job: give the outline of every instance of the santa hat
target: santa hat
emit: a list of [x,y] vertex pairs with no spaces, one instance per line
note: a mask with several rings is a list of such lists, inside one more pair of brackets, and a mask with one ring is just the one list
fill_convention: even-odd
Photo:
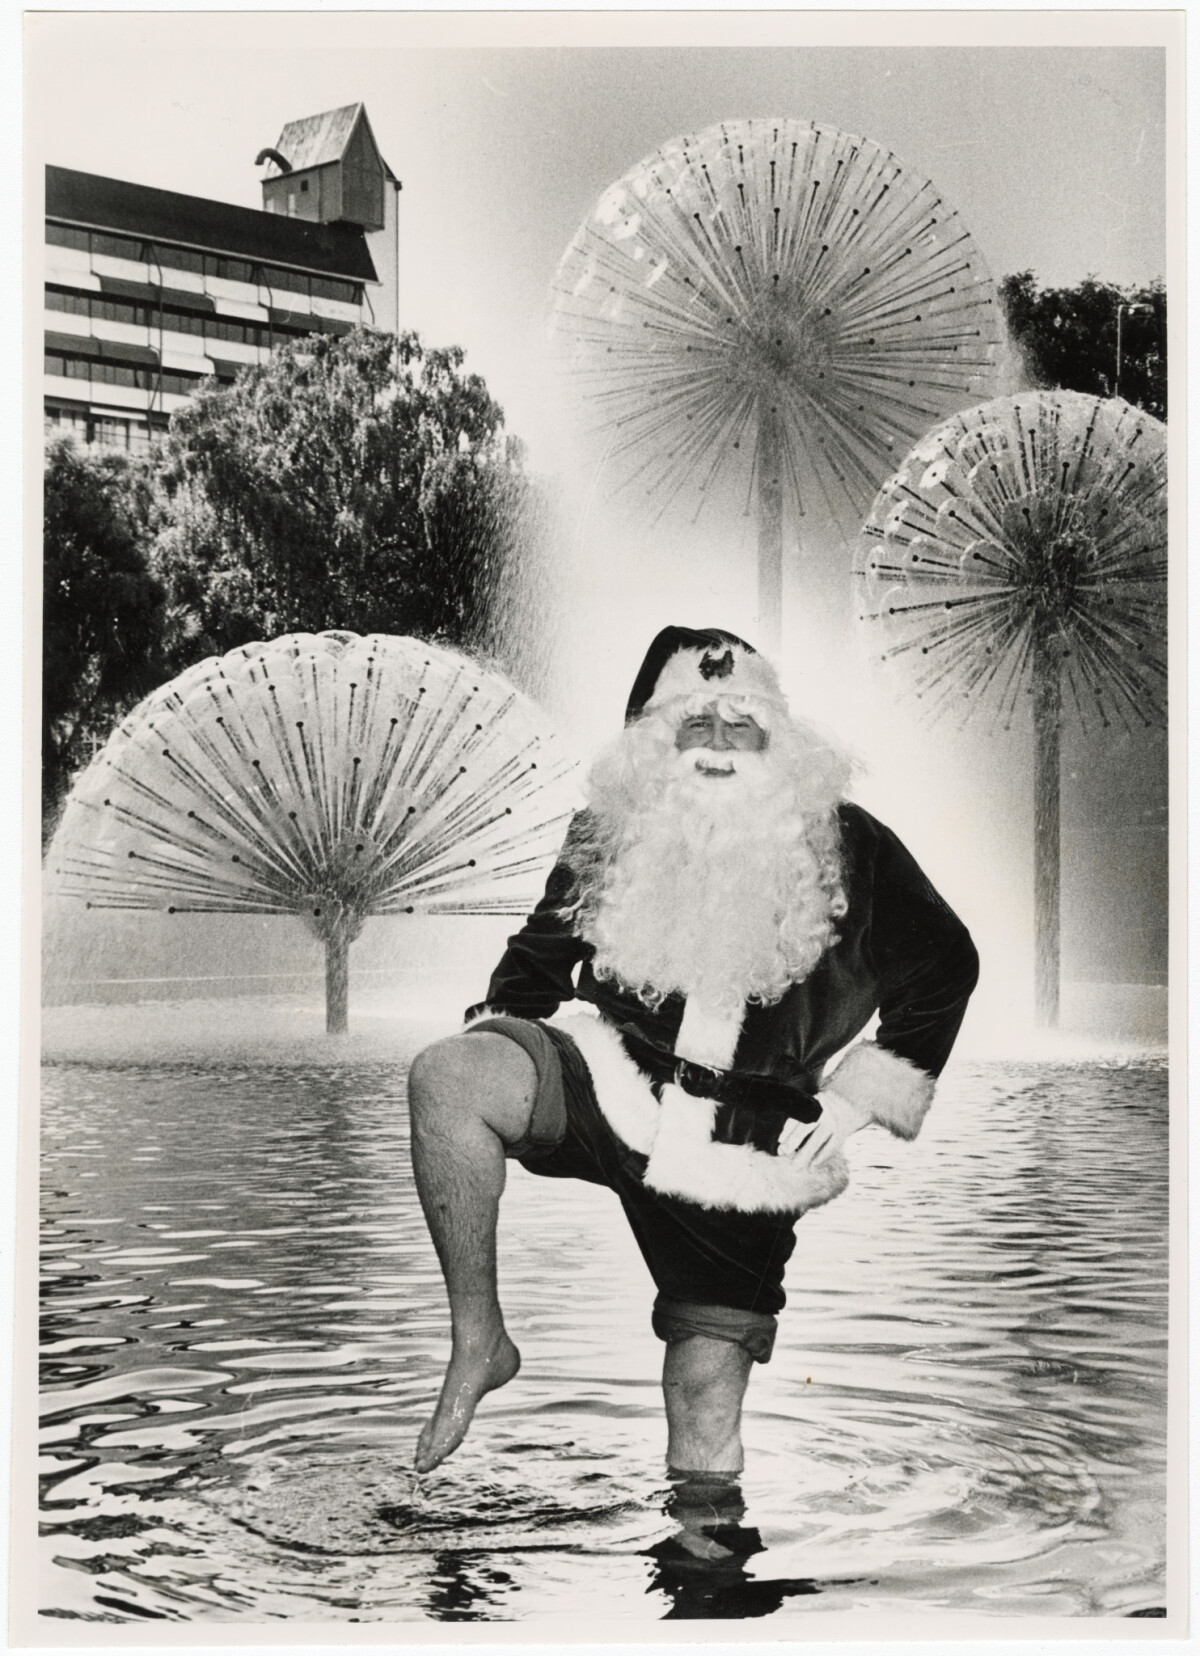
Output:
[[674,703],[735,698],[763,709],[786,709],[786,704],[775,672],[769,662],[744,640],[719,628],[695,629],[668,625],[654,638],[635,680],[626,709],[626,723]]

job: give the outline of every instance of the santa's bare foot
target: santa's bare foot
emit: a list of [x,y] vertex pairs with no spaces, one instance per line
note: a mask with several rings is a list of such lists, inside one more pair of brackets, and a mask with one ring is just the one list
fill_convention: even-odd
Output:
[[456,1337],[437,1406],[433,1415],[420,1433],[413,1463],[417,1472],[426,1472],[437,1466],[459,1446],[469,1429],[477,1404],[485,1394],[506,1384],[514,1378],[520,1367],[520,1353],[503,1329],[478,1335]]

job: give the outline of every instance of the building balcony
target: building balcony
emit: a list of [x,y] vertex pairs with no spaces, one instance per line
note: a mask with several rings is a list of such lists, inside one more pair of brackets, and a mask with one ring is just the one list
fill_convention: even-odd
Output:
[[[45,375],[44,380],[44,395],[77,404],[84,399],[92,409],[111,408],[115,410],[146,412],[154,400],[154,393],[137,387],[105,383],[95,383],[84,379]],[[179,398],[175,401],[181,406],[189,399]],[[163,407],[167,406],[167,398],[163,397]]]
[[157,331],[144,326],[103,318],[84,318],[48,311],[46,328],[55,332],[75,334],[80,331],[75,327],[63,327],[63,323],[84,323],[84,336],[93,339],[153,348],[157,345]]
[[362,321],[364,306],[314,296],[311,301],[312,312],[315,316],[348,323],[352,326],[357,326]]
[[46,309],[43,313],[43,332],[74,336],[81,339],[89,339],[92,335],[92,323],[89,317]]
[[90,264],[93,274],[146,283],[158,282],[158,267],[148,265],[139,261],[96,253],[91,256]]
[[[244,314],[257,314],[260,303],[260,292],[258,284],[209,275],[206,279],[206,290],[218,303],[219,308],[224,309],[222,301],[238,306],[254,307],[253,311],[248,311]],[[240,310],[232,314],[243,314]]]
[[[65,284],[94,285],[90,254],[86,250],[46,244],[45,251],[46,280],[61,281]],[[87,283],[81,283],[79,278],[88,278]]]
[[[44,276],[45,283],[86,292],[99,292],[101,288],[100,279],[88,269],[64,266],[47,258]],[[71,251],[52,247],[46,252],[56,254]]]
[[[266,323],[270,317],[266,304],[236,300],[213,293],[217,313],[233,318],[256,321]],[[210,290],[214,285],[210,282]]]
[[[205,353],[203,341],[187,341],[187,348],[168,349],[165,341],[161,354],[162,369],[166,372],[178,372],[205,375],[215,371],[212,359]],[[180,340],[181,348],[184,342]]]
[[244,365],[256,365],[270,355],[268,351],[261,351],[258,345],[217,339],[209,339],[206,346],[207,354],[212,358]]
[[161,277],[161,285],[166,288],[173,288],[181,292],[199,295],[207,295],[206,279],[201,273],[189,270],[183,270],[164,262],[149,267],[153,275],[153,280],[157,283]]

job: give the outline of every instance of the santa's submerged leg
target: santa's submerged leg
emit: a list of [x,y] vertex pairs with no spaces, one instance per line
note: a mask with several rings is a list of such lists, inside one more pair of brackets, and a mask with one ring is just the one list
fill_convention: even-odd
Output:
[[497,1293],[496,1230],[499,1203],[505,1184],[505,1146],[519,1142],[528,1125],[537,1082],[536,1066],[523,1050],[505,1037],[479,1033],[469,1039],[453,1038],[425,1050],[414,1062],[408,1079],[413,1165],[418,1191],[446,1282],[452,1322],[452,1353],[436,1410],[419,1437],[414,1463],[417,1472],[432,1470],[462,1442],[481,1396],[513,1379],[520,1366],[520,1354],[505,1330]]
[[747,1351],[732,1342],[696,1335],[668,1344],[664,1355],[663,1388],[668,1427],[667,1459],[670,1472],[685,1476],[698,1473],[737,1475],[745,1466],[741,1432],[742,1407],[753,1359]]

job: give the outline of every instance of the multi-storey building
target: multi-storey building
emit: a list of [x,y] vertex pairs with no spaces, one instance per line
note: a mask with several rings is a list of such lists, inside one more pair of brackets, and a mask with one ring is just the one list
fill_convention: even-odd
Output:
[[265,209],[261,211],[51,166],[46,168],[45,415],[47,430],[71,430],[83,441],[126,447],[142,447],[209,375],[227,383],[244,365],[260,363],[284,342],[318,333],[343,333],[360,324],[396,329],[396,181],[380,156],[361,104],[286,126],[275,148],[262,153],[274,166],[262,182]]

